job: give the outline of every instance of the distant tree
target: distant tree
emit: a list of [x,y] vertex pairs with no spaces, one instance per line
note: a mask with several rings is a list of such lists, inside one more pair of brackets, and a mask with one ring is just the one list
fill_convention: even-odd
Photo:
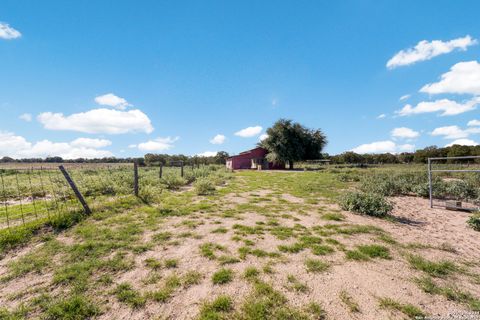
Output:
[[226,163],[226,159],[230,156],[229,155],[227,152],[223,151],[219,151],[214,157],[214,162],[217,164],[224,164]]
[[268,136],[258,144],[268,150],[267,159],[270,161],[280,163],[289,163],[289,168],[293,169],[294,162],[308,160],[320,159],[322,155],[322,151],[327,142],[326,137],[320,129],[314,130],[305,127],[298,123],[291,122],[293,120],[280,119],[270,128],[266,132]]

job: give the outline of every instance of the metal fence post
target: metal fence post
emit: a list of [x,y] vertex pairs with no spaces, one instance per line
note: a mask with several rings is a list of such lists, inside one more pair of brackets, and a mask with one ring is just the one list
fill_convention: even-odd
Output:
[[432,181],[431,160],[432,159],[428,158],[428,176],[429,190],[430,208],[433,208],[433,199],[432,188],[433,190]]
[[78,189],[76,185],[68,173],[65,169],[63,165],[60,165],[59,168],[62,173],[70,186],[72,189],[75,195],[78,199],[83,207],[86,214],[91,214],[91,211],[88,205],[80,191]]
[[138,175],[138,164],[135,160],[134,165],[134,192],[135,196],[139,197],[139,192]]

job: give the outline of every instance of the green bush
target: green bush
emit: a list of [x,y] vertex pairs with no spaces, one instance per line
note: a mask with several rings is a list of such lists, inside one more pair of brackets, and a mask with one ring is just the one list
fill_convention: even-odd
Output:
[[215,192],[215,186],[213,182],[210,179],[206,178],[199,178],[194,184],[194,189],[197,195],[207,195],[211,194]]
[[473,214],[472,215],[467,221],[467,224],[476,231],[480,231],[480,212],[477,212]]
[[341,207],[345,210],[367,215],[379,217],[383,217],[390,213],[393,207],[383,196],[376,194],[371,193],[353,192],[348,192],[341,198],[340,203]]
[[187,180],[186,180],[182,177],[179,175],[171,173],[169,173],[164,175],[162,179],[162,183],[166,186],[167,189],[178,189],[182,186],[186,185],[187,184]]

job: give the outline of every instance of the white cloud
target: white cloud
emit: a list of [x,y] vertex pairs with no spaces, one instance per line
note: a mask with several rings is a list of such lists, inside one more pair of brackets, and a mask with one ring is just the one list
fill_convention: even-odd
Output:
[[247,138],[248,137],[252,137],[256,136],[260,134],[263,128],[260,126],[251,126],[253,127],[248,127],[241,130],[235,133],[236,136]]
[[376,117],[377,119],[381,119],[386,118],[386,114],[381,114]]
[[214,136],[210,141],[211,144],[215,144],[219,145],[224,143],[226,139],[226,137],[225,136],[221,134],[218,134]]
[[418,137],[420,135],[419,132],[418,132],[406,127],[401,127],[393,129],[391,133],[392,137],[397,138],[413,139]]
[[73,146],[78,147],[96,148],[100,148],[108,146],[109,146],[113,143],[110,140],[104,139],[81,138],[78,138],[69,143]]
[[198,153],[197,156],[204,157],[212,157],[217,155],[217,152],[215,151],[206,151],[202,153]]
[[19,119],[23,120],[27,122],[31,122],[32,120],[32,115],[29,113],[25,113],[21,115],[20,114]]
[[409,104],[405,105],[401,110],[396,111],[396,115],[405,116],[417,114],[428,113],[441,112],[440,116],[451,116],[456,115],[470,111],[475,109],[480,102],[480,98],[475,98],[470,100],[463,103],[459,103],[448,99],[444,99],[433,101],[426,101],[418,103],[415,107]]
[[478,143],[470,139],[458,139],[446,145],[445,146],[445,147],[449,147],[455,145],[473,146],[479,145],[478,144]]
[[265,134],[261,134],[259,137],[259,141],[262,141],[266,139],[267,137],[268,139],[268,134],[264,133]]
[[412,96],[409,94],[407,94],[402,96],[398,99],[401,101],[403,101],[408,99]]
[[26,158],[39,157],[44,158],[50,156],[59,156],[65,159],[88,158],[95,158],[110,157],[114,155],[108,150],[101,150],[100,147],[106,146],[106,142],[98,143],[102,139],[86,139],[89,140],[97,140],[97,145],[93,144],[89,146],[82,145],[83,137],[70,142],[52,142],[48,140],[44,140],[33,143],[28,141],[23,137],[9,132],[0,132],[0,157],[6,156],[14,158]]
[[469,121],[467,125],[470,126],[480,126],[480,120],[473,120]]
[[102,108],[98,109],[93,109],[89,111],[65,116],[61,113],[55,113],[49,112],[41,113],[37,118],[40,123],[42,123],[45,129],[54,130],[64,130],[88,133],[122,134],[132,132],[141,132],[150,133],[154,130],[150,120],[146,114],[139,110],[122,111]]
[[431,132],[432,137],[433,136],[443,136],[444,139],[456,139],[465,138],[472,134],[476,134],[480,133],[480,128],[473,128],[463,129],[455,125],[451,126],[447,126],[436,128]]
[[433,136],[442,136],[446,139],[453,139],[464,138],[469,136],[468,132],[455,125],[451,126],[447,126],[436,128],[431,132],[432,137]]
[[469,61],[467,62],[460,62],[451,67],[450,71],[442,75],[439,82],[428,84],[421,88],[420,92],[432,94],[443,94],[447,93],[454,94],[465,94],[480,95],[480,64],[476,61]]
[[174,147],[173,143],[177,141],[180,137],[171,138],[173,137],[169,137],[161,138],[163,137],[158,137],[158,138],[137,144],[138,150],[151,152],[156,151],[165,151],[170,149]]
[[402,50],[393,56],[387,63],[387,68],[392,69],[400,66],[404,66],[416,63],[416,62],[428,60],[440,55],[449,53],[456,49],[464,51],[469,47],[477,43],[477,40],[473,39],[468,35],[462,38],[459,38],[448,41],[434,40],[430,42],[426,40],[423,40],[417,43],[415,47]]
[[359,145],[358,147],[352,149],[353,152],[361,154],[386,153],[392,153],[407,152],[415,150],[415,146],[411,144],[407,144],[397,145],[395,142],[388,140],[384,141],[379,141],[366,144]]
[[98,96],[94,99],[97,104],[101,105],[110,106],[120,110],[125,110],[128,106],[132,106],[123,98],[119,97],[112,93],[109,93],[104,95]]
[[0,39],[7,39],[5,40],[15,39],[21,37],[21,33],[17,30],[9,26],[9,24],[1,22],[0,23]]

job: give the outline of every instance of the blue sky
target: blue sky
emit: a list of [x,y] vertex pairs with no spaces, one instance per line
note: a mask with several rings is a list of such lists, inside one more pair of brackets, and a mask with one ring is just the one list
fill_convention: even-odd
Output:
[[221,150],[236,153],[254,146],[266,129],[278,118],[290,118],[312,128],[320,128],[327,134],[329,141],[326,151],[333,154],[349,150],[361,152],[398,152],[433,145],[443,146],[451,143],[474,144],[480,141],[480,118],[477,105],[480,101],[479,29],[479,1],[245,1],[16,1],[1,0],[0,20],[0,156],[28,157],[59,154],[65,157],[114,155],[121,157],[142,155],[148,152],[196,154]]

